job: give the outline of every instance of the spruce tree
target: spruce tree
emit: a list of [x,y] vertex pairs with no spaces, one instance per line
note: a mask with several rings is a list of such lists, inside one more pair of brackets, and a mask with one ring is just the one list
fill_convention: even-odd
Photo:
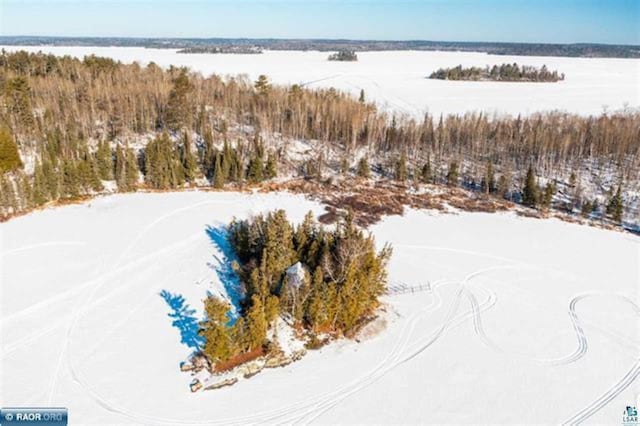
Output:
[[96,156],[98,171],[100,179],[105,180],[109,180],[113,179],[113,175],[114,167],[112,153],[108,142],[104,141],[100,141],[98,145]]
[[270,92],[271,88],[268,78],[266,75],[260,75],[256,81],[255,80],[254,86],[258,94],[265,96]]
[[135,191],[137,187],[138,183],[139,175],[139,170],[137,161],[136,156],[132,148],[127,147],[125,150],[125,182],[127,191]]
[[447,178],[447,184],[450,186],[457,186],[459,177],[458,162],[456,161],[452,161],[449,166],[449,167],[446,178]]
[[165,132],[148,144],[145,150],[145,167],[146,171],[145,178],[145,182],[154,189],[164,189],[173,188],[184,183],[184,171],[174,148],[173,142]]
[[549,210],[552,204],[553,198],[556,192],[556,186],[554,182],[548,182],[545,187],[544,190],[541,202],[542,204],[542,208],[545,210]]
[[34,172],[33,187],[33,200],[35,205],[38,206],[43,205],[47,201],[48,195],[43,168],[39,161],[35,166]]
[[214,173],[213,178],[213,186],[218,189],[224,188],[226,177],[225,179],[225,174],[222,165],[222,154],[217,154],[215,157]]
[[221,162],[225,181],[238,181],[237,176],[237,170],[235,170],[237,164],[234,152],[231,148],[227,140],[226,139],[223,146]]
[[81,188],[83,193],[87,193],[91,191],[92,187],[93,180],[92,175],[92,171],[89,156],[86,147],[84,147],[80,158],[77,163],[77,171]]
[[233,356],[233,343],[231,339],[229,327],[227,326],[228,320],[229,305],[213,296],[209,296],[205,301],[205,320],[200,323],[200,335],[204,337],[205,341],[203,352],[213,363],[223,362]]
[[496,187],[495,176],[493,168],[493,164],[490,160],[487,164],[486,172],[482,182],[483,182],[482,188],[484,192],[488,193],[492,193],[496,191]]
[[9,130],[3,127],[0,127],[0,173],[16,170],[22,167],[22,162],[20,158],[17,145]]
[[363,157],[358,161],[357,172],[358,177],[365,178],[369,178],[370,176],[370,169],[369,164],[366,157]]
[[47,197],[50,200],[56,200],[59,198],[60,186],[60,178],[59,174],[55,169],[49,160],[45,158],[42,162],[42,167],[43,177],[47,192],[48,192]]
[[77,198],[80,194],[80,184],[79,180],[78,171],[75,162],[67,159],[63,161],[62,166],[62,192],[65,198]]
[[420,181],[423,183],[430,183],[432,178],[431,164],[429,158],[428,158],[426,162],[424,164],[420,172]]
[[243,179],[243,162],[239,154],[237,149],[231,151],[231,162],[229,172],[230,180],[237,182],[241,182]]
[[581,214],[583,217],[588,218],[593,211],[594,210],[593,205],[593,203],[589,200],[584,200],[581,207]]
[[265,318],[268,324],[271,324],[277,317],[279,313],[279,299],[276,295],[271,295],[266,298],[264,312],[265,310]]
[[305,310],[305,318],[313,329],[315,329],[326,325],[328,319],[326,303],[326,288],[324,284],[324,275],[321,267],[316,267],[313,274],[311,287],[313,288],[309,298],[309,302]]
[[277,175],[277,161],[274,155],[270,153],[268,156],[266,165],[264,175],[266,179],[272,179],[276,177]]
[[9,179],[6,175],[1,177],[0,186],[1,192],[1,198],[2,206],[6,215],[14,213],[17,211],[18,207],[14,185],[13,181]]
[[607,205],[606,212],[613,221],[617,223],[621,223],[622,221],[624,206],[622,195],[621,185],[618,185],[617,189],[614,195],[610,199]]
[[503,174],[498,178],[497,192],[501,197],[506,198],[507,195],[510,189],[510,180],[507,176]]
[[17,118],[16,123],[18,125],[26,131],[30,131],[34,123],[34,119],[31,105],[30,96],[31,91],[28,79],[23,76],[16,77],[7,79],[4,83],[4,97],[9,111]]
[[195,156],[192,151],[191,142],[189,137],[187,133],[183,133],[181,152],[182,156],[182,165],[184,172],[185,179],[189,182],[194,182],[198,175],[198,167],[197,160]]
[[396,180],[402,182],[406,180],[407,178],[407,173],[406,154],[403,152],[395,164],[395,169],[394,176]]
[[202,157],[200,161],[201,162],[204,174],[208,179],[213,179],[214,167],[217,155],[217,151],[213,145],[213,136],[210,128],[207,127],[205,131],[203,136],[204,142],[204,148],[202,151]]
[[254,183],[260,183],[263,179],[263,173],[264,169],[262,157],[256,156],[251,158],[248,165],[247,170],[246,176],[249,182]]
[[246,316],[248,332],[248,341],[251,349],[261,348],[264,343],[268,326],[262,301],[258,296],[254,295],[251,300],[251,306]]
[[530,165],[527,172],[524,184],[522,191],[522,204],[529,207],[535,208],[537,204],[538,200],[538,189],[536,181],[535,172],[532,165]]
[[93,191],[98,192],[103,191],[104,187],[100,179],[100,175],[99,168],[97,163],[97,159],[93,155],[89,155],[88,161],[90,170],[90,186]]
[[187,70],[183,68],[180,71],[178,75],[173,81],[173,87],[169,95],[167,107],[167,124],[170,130],[178,130],[185,126],[187,126],[190,120],[191,111],[190,108],[189,94],[193,91],[194,87],[190,81]]
[[128,192],[127,177],[126,156],[122,148],[119,144],[116,148],[115,159],[115,178],[118,189],[121,192]]
[[20,177],[17,180],[18,193],[18,197],[21,203],[21,210],[28,210],[34,207],[33,199],[33,189],[29,179],[27,175],[21,173]]

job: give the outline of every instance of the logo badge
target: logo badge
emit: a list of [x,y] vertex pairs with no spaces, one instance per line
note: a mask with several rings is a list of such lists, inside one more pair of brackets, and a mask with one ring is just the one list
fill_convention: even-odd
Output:
[[638,414],[636,406],[627,406],[624,411],[623,415],[622,424],[628,426],[637,426],[638,424]]
[[4,408],[0,409],[0,425],[15,426],[21,425],[40,426],[67,426],[68,422],[68,414],[66,408],[42,408],[23,407],[19,408]]

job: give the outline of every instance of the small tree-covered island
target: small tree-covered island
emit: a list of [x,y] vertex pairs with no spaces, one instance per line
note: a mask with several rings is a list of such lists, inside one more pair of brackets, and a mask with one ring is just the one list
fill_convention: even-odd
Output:
[[544,65],[539,68],[532,66],[505,63],[500,65],[486,66],[485,68],[477,67],[462,68],[462,64],[452,68],[441,68],[430,74],[429,79],[452,80],[475,81],[493,81],[516,82],[556,82],[564,80],[565,75],[555,70],[551,71]]
[[330,61],[334,61],[353,62],[358,61],[358,57],[354,50],[341,50],[337,52],[330,55],[329,54],[328,60]]
[[385,245],[380,251],[376,250],[374,238],[357,227],[349,212],[335,227],[327,228],[317,222],[312,212],[308,213],[301,224],[296,226],[289,222],[284,209],[245,220],[233,220],[226,229],[228,242],[234,253],[233,268],[240,280],[242,297],[235,315],[229,302],[212,295],[205,300],[205,319],[200,324],[200,333],[204,340],[201,350],[192,356],[189,362],[182,365],[183,371],[194,371],[196,376],[191,385],[192,391],[217,388],[234,384],[241,377],[249,378],[265,368],[279,367],[301,358],[308,349],[317,349],[333,339],[354,337],[362,327],[375,318],[380,296],[385,292],[387,277],[386,266],[391,253],[391,246]]

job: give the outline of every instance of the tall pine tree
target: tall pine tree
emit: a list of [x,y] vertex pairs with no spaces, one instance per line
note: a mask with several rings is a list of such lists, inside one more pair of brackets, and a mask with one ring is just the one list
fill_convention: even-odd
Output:
[[522,191],[522,204],[529,207],[535,208],[538,202],[538,188],[535,175],[535,171],[532,165],[530,165],[527,171],[524,184]]

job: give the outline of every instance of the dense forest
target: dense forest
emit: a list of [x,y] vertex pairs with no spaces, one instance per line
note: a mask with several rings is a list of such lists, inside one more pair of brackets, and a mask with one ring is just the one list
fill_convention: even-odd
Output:
[[31,36],[0,36],[0,44],[9,45],[37,46],[42,45],[77,46],[109,46],[181,49],[197,47],[239,47],[254,46],[267,50],[305,50],[330,51],[344,50],[363,51],[411,50],[432,51],[479,52],[500,55],[591,57],[632,58],[640,58],[640,46],[586,43],[566,44],[533,43],[479,42],[408,40],[358,40],[336,39],[269,39],[227,38],[138,38],[116,37],[65,37]]
[[[364,92],[358,99],[332,89],[311,90],[295,85],[286,87],[272,85],[264,75],[255,82],[242,78],[206,77],[183,68],[162,69],[156,65],[123,64],[91,55],[82,60],[51,55],[1,52],[0,57],[0,207],[3,218],[53,201],[73,199],[111,190],[164,189],[192,186],[243,186],[279,176],[321,180],[336,177],[372,177],[397,180],[406,184],[449,184],[521,202],[527,169],[531,168],[541,186],[552,180],[564,198],[553,197],[551,208],[559,207],[578,213],[595,204],[594,215],[607,215],[605,207],[621,187],[621,202],[629,219],[636,220],[637,211],[628,208],[638,185],[640,138],[640,114],[635,111],[612,112],[589,118],[554,111],[525,117],[491,116],[481,113],[433,117],[427,114],[420,120],[378,111],[374,104],[366,102]],[[287,148],[292,141],[308,147],[303,154],[293,154]],[[496,185],[487,185],[489,173]]]
[[245,290],[240,316],[229,326],[229,305],[214,296],[205,299],[206,320],[201,323],[201,333],[205,339],[203,351],[214,366],[247,353],[261,354],[269,350],[272,344],[267,337],[267,331],[279,315],[303,329],[310,335],[310,343],[316,346],[317,333],[336,335],[351,335],[372,315],[386,286],[386,264],[392,250],[387,246],[377,253],[374,240],[354,225],[349,215],[332,230],[324,228],[315,221],[313,214],[309,212],[302,223],[296,227],[289,222],[283,209],[264,216],[260,215],[246,221],[233,221],[229,226],[229,240],[239,259],[237,270]]
[[491,81],[524,82],[557,82],[565,79],[564,73],[560,74],[556,71],[549,71],[545,64],[540,68],[529,66],[520,66],[516,63],[510,64],[506,63],[500,65],[486,66],[485,68],[477,67],[462,68],[462,64],[452,68],[441,68],[430,74],[429,78],[433,79],[450,80]]

